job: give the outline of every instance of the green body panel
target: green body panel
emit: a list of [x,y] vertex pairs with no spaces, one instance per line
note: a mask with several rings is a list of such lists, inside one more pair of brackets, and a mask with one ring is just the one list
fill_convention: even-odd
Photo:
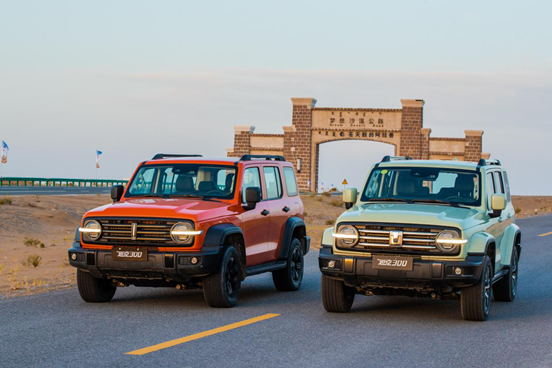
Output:
[[[509,265],[513,247],[520,230],[514,223],[515,219],[515,213],[511,200],[507,200],[506,207],[498,217],[491,216],[490,201],[486,196],[487,172],[502,171],[501,166],[486,165],[481,167],[472,162],[445,161],[431,160],[403,160],[399,161],[381,163],[377,165],[378,169],[396,167],[429,167],[479,171],[481,176],[481,205],[467,208],[454,207],[447,205],[428,203],[366,202],[361,200],[364,187],[359,191],[355,205],[339,216],[334,228],[325,230],[322,243],[326,245],[333,245],[334,253],[353,255],[363,253],[358,251],[345,251],[336,249],[331,233],[342,223],[377,223],[411,225],[422,225],[454,228],[460,231],[462,238],[469,240],[466,244],[461,246],[460,254],[453,256],[439,255],[422,257],[426,259],[465,259],[469,253],[485,253],[489,244],[496,244],[495,271],[499,270],[505,265]],[[370,175],[365,180],[365,186]],[[371,171],[377,167],[373,165]]]

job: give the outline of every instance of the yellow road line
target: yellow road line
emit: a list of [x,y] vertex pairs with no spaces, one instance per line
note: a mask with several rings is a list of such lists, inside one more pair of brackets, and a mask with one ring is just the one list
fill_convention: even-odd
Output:
[[540,234],[539,236],[541,237],[549,235],[552,235],[552,232],[550,232],[548,233]]
[[219,333],[227,331],[252,324],[279,316],[279,314],[266,314],[261,316],[249,319],[224,326],[206,331],[198,333],[177,339],[158,344],[126,353],[128,355],[143,355],[171,347],[181,344],[199,339]]

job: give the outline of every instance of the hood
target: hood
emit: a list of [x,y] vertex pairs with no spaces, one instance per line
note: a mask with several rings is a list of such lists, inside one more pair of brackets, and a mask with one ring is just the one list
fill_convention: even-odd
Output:
[[230,212],[231,203],[225,202],[199,200],[195,198],[188,198],[184,199],[180,198],[136,198],[102,206],[88,212],[85,217],[92,217],[96,216],[103,217],[137,217],[160,218],[185,218],[200,221],[207,217],[211,218],[226,215]]
[[389,203],[365,203],[358,206],[354,206],[339,217],[338,222],[364,222],[385,223],[408,224],[430,225],[454,227],[464,229],[471,227],[482,215],[475,209],[460,208],[444,205],[427,204]]

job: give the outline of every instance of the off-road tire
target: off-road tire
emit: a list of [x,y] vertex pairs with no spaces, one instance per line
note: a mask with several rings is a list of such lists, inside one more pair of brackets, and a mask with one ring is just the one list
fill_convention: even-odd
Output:
[[294,238],[291,243],[286,267],[282,269],[272,272],[273,280],[275,287],[280,291],[297,291],[300,287],[303,279],[304,263],[303,248],[301,243],[298,239]]
[[77,284],[79,293],[81,297],[85,302],[96,303],[110,302],[116,292],[117,286],[112,284],[110,280],[96,278],[88,272],[77,269]]
[[332,279],[322,274],[321,285],[321,292],[323,305],[326,311],[336,313],[345,313],[349,312],[353,304],[356,291],[354,288],[346,286],[343,281]]
[[492,290],[492,269],[490,260],[486,255],[483,264],[483,269],[481,279],[475,285],[462,289],[461,294],[461,310],[462,316],[465,320],[476,321],[485,321],[489,315]]
[[517,291],[518,275],[518,265],[519,257],[518,252],[516,247],[514,246],[511,257],[510,268],[508,274],[503,277],[500,281],[496,282],[493,286],[493,295],[495,300],[500,301],[511,302],[515,299]]
[[235,248],[229,245],[224,251],[218,271],[203,278],[203,291],[205,300],[209,306],[219,308],[229,308],[236,305],[241,284],[240,274],[241,268],[239,255]]

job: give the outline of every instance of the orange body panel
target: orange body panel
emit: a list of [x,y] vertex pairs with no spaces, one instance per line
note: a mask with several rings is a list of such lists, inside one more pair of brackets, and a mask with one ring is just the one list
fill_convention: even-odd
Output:
[[[286,162],[262,161],[238,161],[202,159],[174,159],[158,160],[146,162],[140,165],[180,163],[197,163],[223,165],[228,165],[237,168],[235,197],[228,200],[209,201],[195,198],[153,198],[139,197],[125,198],[126,190],[119,202],[103,206],[92,210],[86,213],[81,224],[88,218],[111,218],[115,217],[130,218],[179,219],[193,221],[196,230],[204,230],[201,235],[196,236],[193,246],[187,247],[158,247],[158,251],[197,251],[201,250],[205,236],[209,228],[218,224],[234,224],[243,230],[247,260],[247,265],[251,266],[275,260],[279,252],[285,223],[292,216],[303,218],[303,205],[299,196],[288,197],[283,183],[284,192],[282,198],[258,203],[255,209],[246,211],[242,206],[241,195],[244,168],[252,166],[259,167],[264,187],[264,178],[262,174],[262,166],[278,166],[281,178],[283,178],[282,166],[292,166]],[[95,249],[111,249],[112,246],[85,243],[81,237],[82,248]],[[269,216],[264,216],[260,213],[265,209],[271,212]],[[291,209],[287,212],[283,211],[284,206]]]

